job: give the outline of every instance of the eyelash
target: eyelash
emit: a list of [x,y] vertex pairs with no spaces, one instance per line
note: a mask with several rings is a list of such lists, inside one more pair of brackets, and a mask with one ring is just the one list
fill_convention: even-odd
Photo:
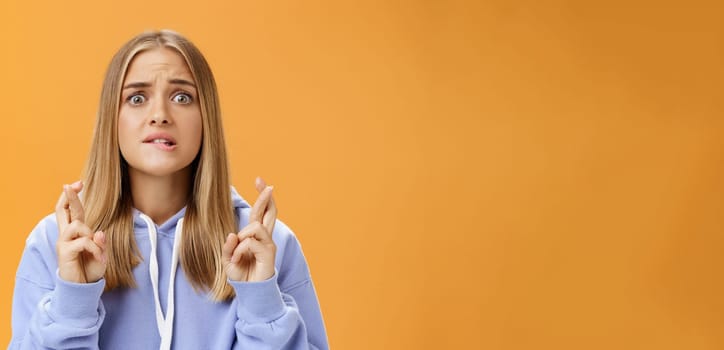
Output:
[[[180,91],[173,94],[172,99],[173,99],[182,94],[186,96],[188,99],[188,103],[180,103],[183,104],[191,104],[194,100],[193,96],[189,93],[184,91]],[[133,105],[130,100],[136,96],[141,96],[145,99],[146,97],[142,91],[141,91],[131,94],[124,100],[128,103],[132,105]]]

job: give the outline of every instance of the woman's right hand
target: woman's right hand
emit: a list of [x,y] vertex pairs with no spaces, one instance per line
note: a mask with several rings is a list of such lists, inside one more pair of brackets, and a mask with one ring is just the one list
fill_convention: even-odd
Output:
[[89,283],[98,281],[104,276],[107,260],[105,249],[105,234],[101,231],[93,233],[84,222],[84,210],[78,195],[82,188],[83,184],[79,181],[71,185],[64,185],[62,193],[56,206],[56,219],[58,224],[59,234],[56,246],[56,250],[58,258],[59,277],[68,282],[83,283]]

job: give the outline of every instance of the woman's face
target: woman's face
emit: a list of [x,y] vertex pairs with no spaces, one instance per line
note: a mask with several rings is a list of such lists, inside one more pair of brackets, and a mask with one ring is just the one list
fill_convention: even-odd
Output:
[[183,58],[178,52],[167,48],[159,48],[141,52],[134,57],[128,69],[123,83],[118,123],[118,132],[120,151],[130,168],[129,172],[161,177],[173,175],[187,168],[196,157],[200,149],[202,134],[202,125],[200,107],[195,82],[190,71]]

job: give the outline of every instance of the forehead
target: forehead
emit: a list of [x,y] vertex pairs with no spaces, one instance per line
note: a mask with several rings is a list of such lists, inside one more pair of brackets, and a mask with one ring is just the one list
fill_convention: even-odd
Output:
[[146,81],[161,73],[171,78],[183,78],[193,81],[191,73],[184,59],[181,54],[174,50],[169,48],[153,48],[155,49],[146,50],[136,54],[129,65],[124,81]]

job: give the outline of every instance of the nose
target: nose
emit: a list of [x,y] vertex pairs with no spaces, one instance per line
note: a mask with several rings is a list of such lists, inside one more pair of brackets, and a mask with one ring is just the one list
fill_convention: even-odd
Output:
[[172,119],[169,113],[167,105],[163,99],[157,99],[155,104],[154,102],[149,121],[149,125],[155,125],[157,126],[165,124],[172,124]]

